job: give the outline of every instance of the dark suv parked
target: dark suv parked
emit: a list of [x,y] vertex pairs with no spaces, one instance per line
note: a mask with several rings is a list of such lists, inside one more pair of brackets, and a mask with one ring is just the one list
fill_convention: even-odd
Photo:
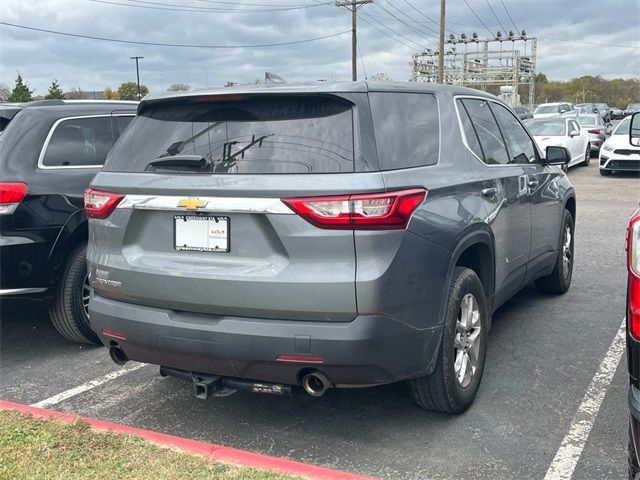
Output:
[[457,87],[356,83],[278,86],[151,96],[140,104],[136,119],[115,146],[84,198],[90,220],[88,258],[92,296],[89,306],[91,324],[118,364],[131,360],[162,365],[161,373],[195,380],[198,396],[240,389],[277,394],[290,392],[290,385],[302,385],[309,394],[320,396],[329,387],[358,387],[408,380],[416,403],[426,408],[459,413],[473,402],[483,370],[491,313],[521,288],[534,280],[541,290],[563,294],[572,277],[575,192],[559,165],[566,163],[569,152],[559,147],[548,148],[546,160],[513,112],[493,96]]
[[56,100],[9,106],[4,109],[11,117],[0,137],[0,297],[54,293],[50,314],[53,325],[67,339],[82,342],[100,342],[90,328],[86,310],[89,292],[86,276],[85,255],[87,235],[87,220],[84,214],[82,193],[103,163],[110,148],[134,116],[137,102],[118,102],[66,101]]

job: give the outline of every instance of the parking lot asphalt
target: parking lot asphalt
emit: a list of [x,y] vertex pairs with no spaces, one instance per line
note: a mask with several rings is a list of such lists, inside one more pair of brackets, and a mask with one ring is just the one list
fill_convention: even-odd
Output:
[[[121,423],[383,478],[403,479],[498,478],[538,479],[544,478],[623,319],[626,281],[624,238],[626,222],[640,200],[640,181],[637,176],[600,177],[596,158],[589,167],[574,167],[567,173],[577,189],[578,204],[574,276],[570,291],[561,297],[540,294],[529,286],[496,312],[490,337],[484,378],[475,404],[463,415],[451,416],[426,412],[414,406],[403,384],[357,390],[332,390],[317,400],[296,389],[292,398],[240,394],[203,401],[195,398],[189,384],[172,378],[161,378],[155,366],[145,366],[92,388],[86,383],[131,366],[119,367],[110,361],[105,348],[75,345],[60,338],[47,321],[46,302],[4,301],[1,306],[0,371],[0,398],[32,404],[81,385],[87,390],[54,404],[52,408]],[[611,381],[572,477],[576,479],[624,478],[626,474],[626,450],[628,417],[626,364],[623,356]]]

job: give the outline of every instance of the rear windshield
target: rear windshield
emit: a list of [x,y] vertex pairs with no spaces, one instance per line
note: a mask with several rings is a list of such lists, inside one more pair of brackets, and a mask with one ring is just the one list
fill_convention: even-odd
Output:
[[565,135],[565,121],[560,121],[544,122],[536,121],[534,122],[529,122],[525,123],[525,124],[533,136],[561,136]]
[[576,120],[580,126],[593,126],[597,125],[595,117],[577,117]]
[[557,113],[558,111],[558,106],[556,105],[541,105],[543,106],[539,106],[535,109],[534,113],[540,114],[551,113]]
[[[281,174],[354,172],[354,160],[352,104],[336,97],[322,96],[256,96],[252,97],[230,96],[202,96],[170,103],[164,102],[146,105],[113,148],[104,167],[105,171],[238,174]],[[195,169],[181,165],[180,156],[200,159],[204,167]],[[172,156],[176,161],[169,161]]]

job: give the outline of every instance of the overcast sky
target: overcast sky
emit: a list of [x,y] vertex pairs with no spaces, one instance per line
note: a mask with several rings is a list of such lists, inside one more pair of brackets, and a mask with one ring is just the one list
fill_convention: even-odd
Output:
[[[295,42],[347,32],[341,35],[294,45],[259,48],[182,48],[117,43],[72,37],[0,25],[0,82],[12,87],[18,70],[35,94],[44,94],[52,79],[57,78],[65,91],[77,86],[86,91],[115,87],[125,81],[135,81],[135,62],[128,57],[141,55],[141,81],[155,92],[177,82],[190,84],[194,88],[223,85],[227,81],[245,83],[264,76],[265,71],[275,72],[290,81],[323,79],[348,80],[351,74],[351,15],[328,0],[226,0],[0,0],[0,22],[76,34],[140,42],[220,46],[271,44]],[[457,33],[476,33],[485,38],[492,31],[518,28],[539,39],[537,71],[545,73],[550,79],[564,80],[583,75],[601,75],[606,78],[640,78],[640,0],[466,0],[481,20],[477,19],[463,0],[447,0],[447,29]],[[375,0],[374,4],[364,5],[359,12],[360,74],[387,73],[395,80],[409,80],[411,54],[421,48],[433,48],[437,26],[428,18],[439,19],[439,3],[435,0]]]

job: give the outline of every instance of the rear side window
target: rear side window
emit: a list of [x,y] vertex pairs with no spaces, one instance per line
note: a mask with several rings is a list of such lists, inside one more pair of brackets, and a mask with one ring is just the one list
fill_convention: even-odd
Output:
[[[198,173],[235,174],[287,174],[342,173],[354,171],[354,157],[352,104],[338,97],[317,95],[311,96],[272,95],[230,96],[198,97],[145,105],[114,147],[105,165],[105,171],[193,174]],[[191,168],[178,157],[187,155],[201,160],[203,166],[197,169]]]
[[40,166],[47,168],[66,167],[84,167],[101,166],[104,162],[117,137],[118,133],[114,129],[111,116],[104,116],[73,118],[64,119],[56,124],[47,142],[43,157],[41,159]]
[[438,163],[439,147],[439,117],[437,101],[433,94],[411,93],[373,92],[369,96],[374,125],[379,164],[381,170],[387,170],[432,165]]
[[461,102],[466,110],[472,123],[479,140],[483,155],[479,157],[487,164],[492,165],[509,163],[509,159],[503,138],[487,101],[478,99],[465,99]]

